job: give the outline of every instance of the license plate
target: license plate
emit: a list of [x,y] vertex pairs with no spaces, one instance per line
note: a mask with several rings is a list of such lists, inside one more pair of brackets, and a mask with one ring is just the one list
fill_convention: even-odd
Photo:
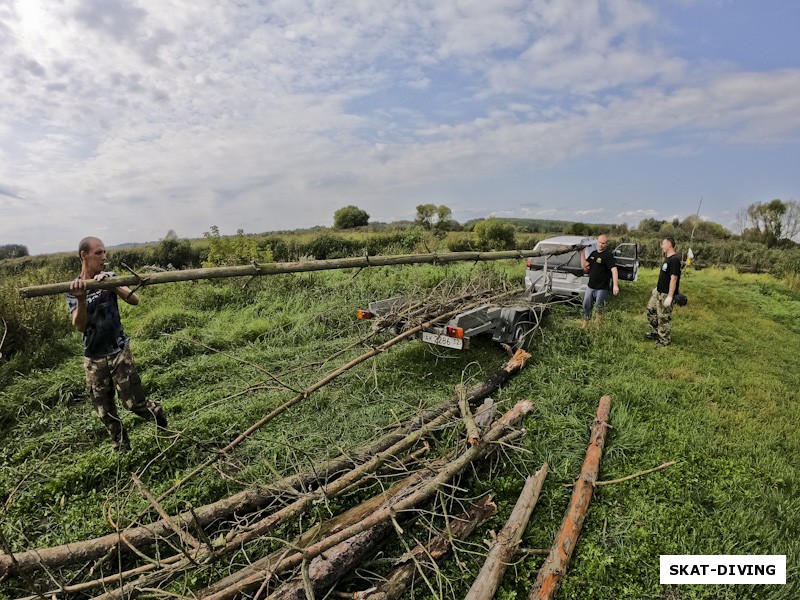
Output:
[[445,335],[439,335],[428,332],[422,332],[422,340],[427,343],[433,344],[450,348],[459,349],[463,349],[463,339],[450,337]]
[[567,279],[567,273],[559,272],[554,272],[551,272],[552,278],[555,279]]

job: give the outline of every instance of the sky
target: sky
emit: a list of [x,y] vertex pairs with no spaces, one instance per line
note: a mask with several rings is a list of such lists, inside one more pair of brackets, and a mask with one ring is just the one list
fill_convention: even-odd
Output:
[[335,209],[354,203],[378,222],[414,218],[418,203],[446,204],[459,222],[490,215],[636,225],[642,218],[673,219],[696,214],[736,230],[736,213],[753,202],[800,199],[800,8],[798,0],[402,0],[212,0],[0,0],[0,244],[22,243],[34,254],[73,250],[86,234],[101,237],[108,245],[159,240],[172,228],[180,237],[199,237],[216,224],[224,235],[332,225]]

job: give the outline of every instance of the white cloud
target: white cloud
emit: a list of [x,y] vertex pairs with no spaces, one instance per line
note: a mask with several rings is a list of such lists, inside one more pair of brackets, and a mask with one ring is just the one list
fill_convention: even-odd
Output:
[[[634,151],[700,155],[710,142],[741,145],[795,143],[800,137],[800,68],[771,72],[741,72],[672,55],[644,35],[660,23],[655,6],[631,0],[595,1],[443,1],[431,6],[418,2],[370,3],[321,0],[190,4],[177,0],[63,0],[20,0],[0,8],[0,44],[7,58],[0,66],[0,115],[0,201],[5,208],[23,196],[40,206],[35,217],[17,214],[0,222],[0,238],[19,228],[29,236],[58,226],[77,236],[96,219],[126,232],[133,221],[138,239],[158,238],[170,227],[196,236],[214,222],[230,232],[248,224],[259,230],[325,223],[338,205],[360,202],[377,218],[398,212],[398,201],[430,193],[425,188],[447,182],[498,181],[514,170],[543,170],[580,157],[613,156]],[[542,206],[515,211],[524,216],[563,216],[563,207]],[[600,208],[568,207],[578,216],[601,215]]]
[[624,220],[637,219],[654,218],[658,216],[658,212],[654,210],[650,209],[637,209],[639,210],[626,211],[618,213],[617,217]]

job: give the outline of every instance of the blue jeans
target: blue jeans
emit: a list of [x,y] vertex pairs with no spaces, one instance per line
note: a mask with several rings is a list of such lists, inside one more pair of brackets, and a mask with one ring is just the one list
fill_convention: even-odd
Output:
[[591,318],[593,305],[596,303],[598,311],[601,315],[604,312],[606,295],[608,295],[608,289],[601,289],[597,290],[587,287],[584,298],[583,305],[583,319],[588,320]]

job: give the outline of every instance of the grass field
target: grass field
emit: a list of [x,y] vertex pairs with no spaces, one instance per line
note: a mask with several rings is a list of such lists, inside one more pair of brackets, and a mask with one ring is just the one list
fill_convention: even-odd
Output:
[[[709,270],[686,272],[681,286],[691,303],[675,311],[672,348],[658,349],[641,338],[646,329],[644,307],[657,273],[649,269],[611,301],[605,322],[586,333],[578,328],[578,308],[559,305],[531,346],[533,356],[527,368],[495,398],[507,405],[527,397],[537,404],[520,450],[476,469],[460,483],[474,495],[491,488],[501,509],[490,525],[499,530],[509,514],[525,477],[547,460],[551,472],[522,544],[529,549],[549,547],[569,498],[568,484],[578,475],[600,395],[612,395],[611,430],[600,479],[615,479],[675,459],[677,465],[642,478],[598,488],[575,557],[557,598],[760,598],[793,599],[800,596],[800,432],[800,294],[770,276]],[[72,350],[49,368],[16,377],[0,394],[0,491],[5,502],[1,529],[15,551],[108,533],[104,509],[110,509],[122,523],[146,506],[129,481],[134,471],[158,494],[273,407],[293,395],[263,372],[264,368],[291,387],[302,389],[362,351],[357,347],[326,363],[326,358],[356,342],[368,327],[352,318],[355,310],[373,299],[409,291],[426,292],[445,279],[456,285],[477,278],[522,288],[523,266],[516,260],[508,264],[438,267],[405,267],[260,278],[243,287],[244,281],[186,283],[145,288],[140,307],[123,307],[123,320],[150,396],[163,404],[178,437],[157,437],[153,427],[125,415],[134,450],[120,459],[110,450],[104,430],[84,395],[79,336],[75,333],[58,343]],[[206,471],[164,504],[170,510],[200,505],[234,492],[249,482],[262,482],[306,466],[318,458],[361,445],[381,428],[449,398],[456,383],[477,381],[496,370],[506,355],[487,339],[465,353],[432,349],[417,341],[403,343],[340,378],[266,427],[215,468]],[[660,554],[787,554],[786,586],[659,586]],[[443,567],[438,584],[441,598],[461,598],[480,567],[484,532],[459,547],[458,558]],[[522,559],[508,570],[498,598],[524,598],[542,558]],[[18,582],[0,582],[11,598],[19,594]],[[305,528],[328,511],[324,505],[302,523]],[[174,583],[176,593],[204,581]],[[428,591],[417,588],[415,598],[431,597]]]

